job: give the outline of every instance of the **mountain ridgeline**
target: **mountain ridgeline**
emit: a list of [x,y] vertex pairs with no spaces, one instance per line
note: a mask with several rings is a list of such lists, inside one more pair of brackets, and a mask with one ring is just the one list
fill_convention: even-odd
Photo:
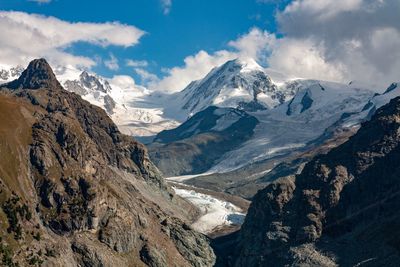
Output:
[[131,137],[121,134],[104,110],[89,103],[76,94],[63,89],[50,67],[44,59],[33,60],[17,80],[1,86],[0,93],[0,238],[0,253],[2,257],[2,265],[11,266],[43,265],[48,266],[212,266],[215,259],[206,237],[190,229],[188,220],[195,216],[196,210],[192,205],[174,195],[173,191],[163,180],[158,170],[149,159],[146,148]]

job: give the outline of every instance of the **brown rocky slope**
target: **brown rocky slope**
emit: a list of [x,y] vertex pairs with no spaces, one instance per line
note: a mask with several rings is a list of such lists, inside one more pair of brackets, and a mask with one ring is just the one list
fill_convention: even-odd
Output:
[[13,266],[39,265],[46,266],[213,266],[215,257],[205,236],[193,231],[183,220],[191,215],[192,206],[174,195],[148,157],[145,147],[130,137],[121,134],[103,110],[88,103],[75,94],[65,91],[56,79],[50,67],[44,59],[33,60],[19,79],[0,87],[0,252],[3,266]]
[[238,266],[400,266],[400,102],[400,98],[396,98],[376,112],[370,121],[363,124],[359,131],[346,142],[325,155],[318,156],[306,165],[301,174],[291,177],[279,179],[258,193],[254,198],[243,226],[238,235],[234,253],[228,256],[221,265]]

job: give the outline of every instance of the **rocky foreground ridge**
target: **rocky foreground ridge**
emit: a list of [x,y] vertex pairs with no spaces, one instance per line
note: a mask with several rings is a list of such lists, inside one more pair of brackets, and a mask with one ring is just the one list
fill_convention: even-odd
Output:
[[65,91],[55,77],[50,67],[44,59],[33,60],[17,80],[1,86],[0,95],[0,250],[3,266],[22,266],[40,264],[44,266],[212,266],[216,260],[205,236],[193,231],[184,220],[194,214],[194,207],[177,197],[163,180],[159,172],[149,159],[145,146],[120,133],[115,125],[102,109],[90,104],[74,93]]
[[400,117],[400,98],[396,98],[378,110],[369,121],[363,124],[359,131],[346,142],[324,155],[318,156],[306,165],[301,174],[277,180],[261,191],[254,197],[244,224],[236,240],[233,251],[221,265],[236,266],[400,266]]

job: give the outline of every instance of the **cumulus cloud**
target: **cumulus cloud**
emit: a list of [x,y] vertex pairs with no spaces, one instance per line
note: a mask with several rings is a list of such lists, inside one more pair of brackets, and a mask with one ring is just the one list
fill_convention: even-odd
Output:
[[[146,92],[146,88],[143,87],[136,84],[134,79],[130,76],[124,75],[116,75],[111,78],[112,79],[107,79],[112,87],[116,87],[119,88],[124,91],[128,94],[142,94]],[[119,96],[114,96],[117,97]]]
[[34,57],[47,57],[52,64],[83,66],[88,67],[94,66],[95,62],[92,58],[77,56],[65,51],[64,49],[77,42],[84,42],[105,47],[112,45],[127,47],[137,44],[140,38],[145,32],[133,26],[122,24],[118,22],[94,23],[74,22],[74,23],[61,20],[57,18],[19,12],[8,12],[4,11],[0,13],[0,31],[4,38],[0,38],[0,57],[5,64],[25,64]]
[[232,47],[236,49],[238,54],[242,57],[248,57],[260,60],[266,59],[265,58],[270,51],[273,44],[276,43],[276,38],[274,34],[271,34],[266,31],[263,31],[257,28],[253,28],[247,34],[240,36],[237,40],[231,41],[227,44]]
[[341,64],[335,64],[328,62],[324,55],[325,50],[323,46],[315,43],[309,39],[301,39],[303,40],[288,38],[278,38],[270,47],[270,53],[265,58],[265,63],[269,68],[279,72],[290,78],[306,78],[336,81],[344,81]]
[[126,60],[125,61],[125,65],[133,68],[133,70],[140,78],[142,85],[147,86],[151,86],[159,82],[159,80],[158,76],[152,73],[145,69],[149,66],[149,62],[145,60],[136,60],[128,59]]
[[135,82],[133,78],[129,76],[125,75],[116,75],[108,81],[111,83],[123,89],[127,89],[131,88],[135,86]]
[[[330,68],[341,74],[335,78],[340,81],[363,80],[379,88],[393,81],[400,80],[398,71],[400,64],[400,23],[398,12],[400,8],[400,2],[396,0],[303,0],[297,0],[292,2],[281,12],[277,16],[277,20],[281,33],[286,37],[303,43],[305,39],[313,43],[321,57]],[[315,67],[314,75],[318,77],[322,71]]]

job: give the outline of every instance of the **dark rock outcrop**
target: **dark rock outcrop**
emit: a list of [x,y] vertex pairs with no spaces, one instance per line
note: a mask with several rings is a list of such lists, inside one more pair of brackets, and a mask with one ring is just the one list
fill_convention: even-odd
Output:
[[302,172],[295,177],[283,178],[274,182],[255,196],[238,238],[235,253],[231,255],[229,264],[236,266],[384,266],[400,266],[399,228],[400,182],[400,98],[396,98],[376,112],[370,121],[363,124],[359,131],[346,142],[325,155],[318,156],[306,165]]
[[56,90],[57,89],[62,89],[61,85],[56,78],[51,68],[45,59],[37,59],[32,61],[25,70],[24,70],[19,78],[7,84],[0,86],[4,88],[17,89],[35,89],[44,88]]

